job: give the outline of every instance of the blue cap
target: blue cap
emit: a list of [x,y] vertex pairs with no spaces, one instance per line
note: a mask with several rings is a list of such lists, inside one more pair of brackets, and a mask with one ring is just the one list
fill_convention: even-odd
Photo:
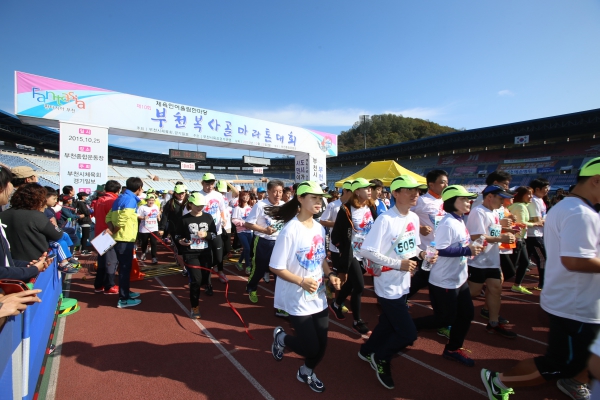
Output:
[[505,198],[513,198],[513,196],[510,192],[499,186],[495,185],[489,185],[482,191],[482,195],[484,196],[490,193],[499,195],[500,197]]
[[263,188],[263,187],[259,187],[257,190],[257,193],[263,193],[267,191]]

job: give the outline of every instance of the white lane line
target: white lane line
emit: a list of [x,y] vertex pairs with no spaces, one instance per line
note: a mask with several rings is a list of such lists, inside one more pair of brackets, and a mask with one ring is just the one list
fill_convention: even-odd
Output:
[[[440,375],[450,380],[483,396],[487,396],[487,393],[469,384],[430,365],[416,359],[401,352],[400,351],[399,355]],[[340,327],[354,334],[358,334],[354,330],[330,318],[329,319],[330,323]],[[259,287],[272,294],[275,293],[274,292],[259,285]],[[229,269],[225,269],[230,273],[239,277],[242,277]]]
[[[265,399],[274,400],[274,399],[267,391],[230,353],[221,344],[197,319],[191,320],[199,327],[203,334],[207,336],[211,341],[221,352],[238,370],[255,388]],[[179,306],[183,311],[185,315],[189,315],[189,311],[169,289],[165,285],[159,277],[153,279],[155,279]]]
[[[214,360],[219,359],[225,356],[224,354],[220,354],[216,356],[215,355]],[[235,348],[233,349],[227,353],[231,354],[236,352],[240,349]]]
[[[56,392],[61,358],[62,346],[67,318],[62,317],[58,317],[56,329],[56,338],[55,351],[47,357],[52,360],[50,374],[46,391],[44,398],[46,400],[54,400],[56,396]],[[65,288],[63,291],[63,296],[68,297],[70,290],[70,285],[71,275],[66,275],[64,279],[66,283]]]

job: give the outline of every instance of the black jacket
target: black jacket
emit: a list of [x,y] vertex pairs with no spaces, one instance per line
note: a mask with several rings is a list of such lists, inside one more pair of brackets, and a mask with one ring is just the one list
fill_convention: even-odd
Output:
[[39,271],[36,266],[29,266],[29,261],[17,260],[13,260],[9,248],[8,243],[5,237],[0,232],[0,279],[14,279],[26,282],[35,277]]
[[180,231],[181,227],[181,222],[183,214],[184,209],[187,204],[187,200],[185,200],[181,203],[179,203],[172,197],[163,207],[161,219],[159,222],[159,231],[165,231],[168,222],[168,231],[173,237],[175,233]]
[[81,225],[90,225],[92,222],[90,214],[90,210],[86,203],[80,200],[76,202],[76,214],[79,215],[83,214],[85,216],[82,218],[78,218],[78,223]]
[[49,242],[59,240],[63,235],[63,231],[59,228],[54,226],[42,212],[35,210],[28,210],[11,208],[2,213],[2,223],[6,225],[5,231],[6,237],[10,244],[11,253],[15,259],[24,260],[37,260],[42,254],[48,250]]
[[[335,221],[331,236],[331,240],[334,246],[335,246],[339,249],[340,259],[340,263],[338,269],[338,273],[347,273],[353,257],[353,252],[351,243],[352,231],[352,224],[347,215],[351,213],[351,205],[347,203],[341,206]],[[377,217],[377,211],[375,207],[370,207],[370,208],[374,221]]]

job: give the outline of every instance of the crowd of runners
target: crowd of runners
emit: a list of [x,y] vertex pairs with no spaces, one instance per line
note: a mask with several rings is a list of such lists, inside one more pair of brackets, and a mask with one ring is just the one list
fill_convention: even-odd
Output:
[[[600,157],[583,165],[574,187],[557,202],[545,202],[550,186],[547,180],[535,179],[527,186],[510,189],[510,174],[498,170],[489,175],[482,193],[471,193],[459,185],[450,185],[445,170],[430,170],[423,185],[407,174],[396,177],[385,187],[382,181],[359,178],[345,182],[338,193],[309,180],[287,188],[280,180],[269,180],[266,190],[246,190],[216,179],[212,173],[203,174],[201,191],[189,191],[180,181],[166,197],[144,188],[141,178],[129,178],[124,188],[116,181],[107,181],[102,194],[93,204],[96,234],[111,234],[117,245],[98,258],[98,268],[94,286],[97,293],[118,294],[117,308],[132,307],[141,303],[140,293],[130,291],[129,274],[138,239],[144,261],[148,250],[153,263],[157,263],[157,242],[170,246],[189,283],[190,317],[201,318],[199,300],[202,290],[212,296],[212,271],[223,284],[228,281],[222,264],[230,254],[240,253],[235,267],[248,275],[246,289],[250,303],[262,302],[256,291],[261,280],[275,279],[274,312],[277,317],[288,318],[295,332],[286,332],[280,325],[274,329],[271,349],[274,360],[281,361],[287,349],[305,357],[296,377],[317,393],[326,390],[314,371],[326,354],[329,317],[343,320],[351,316],[353,329],[366,340],[357,350],[358,358],[372,367],[379,382],[388,390],[395,387],[391,364],[394,355],[413,344],[422,330],[435,330],[448,341],[440,353],[444,358],[471,368],[475,363],[463,346],[474,318],[473,297],[482,296],[486,299],[480,315],[488,320],[485,331],[514,341],[518,335],[508,326],[510,315],[500,315],[502,282],[513,280],[512,291],[526,295],[539,290],[541,307],[548,314],[550,330],[546,353],[503,372],[480,369],[481,380],[490,399],[508,399],[514,388],[555,380],[558,388],[572,399],[592,399],[591,379],[600,377],[600,257],[600,215]],[[365,288],[364,276],[372,276],[379,312],[379,322],[371,329],[361,316],[362,294]],[[419,318],[410,317],[408,298],[427,287],[433,313]],[[20,247],[11,236],[12,216],[23,216],[19,199],[36,191],[28,186],[13,194],[15,209],[2,213],[2,223],[8,222],[8,241],[13,252]],[[38,261],[21,265],[33,274],[47,267],[42,256],[24,258]],[[59,249],[67,236],[56,225],[46,233]],[[540,281],[532,287],[522,286],[526,272],[535,268]],[[0,199],[6,205],[13,186],[2,179]],[[61,261],[68,274],[73,257],[69,252]],[[3,254],[9,254],[2,231]],[[12,259],[1,256],[7,270]],[[119,283],[114,282],[118,267]]]

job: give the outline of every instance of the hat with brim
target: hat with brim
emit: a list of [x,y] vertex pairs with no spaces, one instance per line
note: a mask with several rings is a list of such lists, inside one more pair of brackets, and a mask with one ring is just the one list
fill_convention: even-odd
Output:
[[209,173],[205,173],[202,177],[202,181],[215,181],[216,179],[214,175],[215,174]]
[[147,200],[155,200],[156,198],[157,197],[153,194],[147,194],[146,199]]
[[222,193],[227,192],[227,182],[225,181],[219,181],[217,185],[217,191]]
[[185,193],[187,191],[187,187],[184,185],[176,185],[174,188],[174,193]]
[[204,196],[200,193],[198,192],[194,192],[189,196],[188,201],[190,203],[196,206],[205,206],[206,204],[206,200]]
[[[589,176],[600,175],[600,157],[598,157],[591,160],[584,165],[581,169],[579,173],[579,176],[585,176],[585,177]],[[14,168],[13,171],[14,173]]]
[[37,176],[37,175],[36,171],[32,168],[28,166],[18,166],[11,169],[12,174],[17,178],[23,179],[28,178],[32,176]]
[[345,181],[343,184],[342,189],[348,190],[352,190],[352,182],[350,181]]
[[376,186],[363,178],[358,178],[353,181],[352,180],[351,189],[353,191],[363,188],[369,187],[373,187]]
[[481,192],[484,197],[488,194],[494,194],[498,195],[503,198],[513,198],[513,195],[502,187],[495,185],[489,185]]
[[257,189],[257,193],[264,193],[267,191],[262,187],[260,187]]
[[411,189],[415,188],[422,189],[427,189],[427,186],[418,182],[415,178],[409,175],[400,175],[391,182],[390,189],[392,192],[402,188]]
[[297,186],[296,195],[299,196],[309,194],[321,196],[328,198],[332,197],[323,191],[320,186],[316,182],[312,181],[304,181]]
[[469,199],[476,199],[478,194],[469,192],[461,185],[451,185],[447,187],[442,191],[442,199],[444,202],[450,199],[458,197],[465,197]]

